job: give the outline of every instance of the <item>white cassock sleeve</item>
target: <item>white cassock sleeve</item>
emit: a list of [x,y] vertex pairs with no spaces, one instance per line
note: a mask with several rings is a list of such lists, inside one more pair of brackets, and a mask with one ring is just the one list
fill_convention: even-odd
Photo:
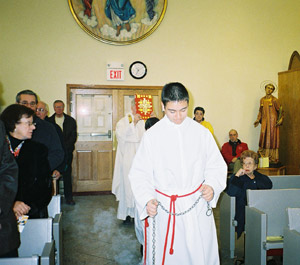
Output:
[[147,142],[147,137],[144,136],[141,141],[140,145],[133,162],[131,169],[129,173],[129,178],[131,185],[132,190],[135,198],[136,207],[141,220],[145,219],[148,216],[145,208],[148,201],[152,199],[156,198],[156,194],[153,182],[153,169],[150,149],[149,147],[150,143]]
[[215,208],[220,194],[224,189],[225,186],[226,188],[226,182],[227,166],[218,148],[212,135],[210,133],[207,137],[206,146],[207,153],[206,158],[206,163],[204,172],[205,182],[206,185],[210,185],[213,188],[214,192],[214,196],[213,198],[210,202],[210,206]]

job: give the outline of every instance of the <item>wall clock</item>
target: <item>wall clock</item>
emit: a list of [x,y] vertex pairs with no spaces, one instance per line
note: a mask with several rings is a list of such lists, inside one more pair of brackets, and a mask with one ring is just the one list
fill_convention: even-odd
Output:
[[145,64],[143,62],[139,61],[135,61],[130,65],[129,70],[131,76],[136,79],[141,79],[145,77],[147,73],[147,68]]

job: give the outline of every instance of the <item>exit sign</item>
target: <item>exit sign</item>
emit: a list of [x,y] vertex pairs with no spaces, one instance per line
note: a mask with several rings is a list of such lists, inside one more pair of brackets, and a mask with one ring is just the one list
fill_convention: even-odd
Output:
[[121,63],[108,63],[107,66],[107,80],[114,81],[120,81],[124,80],[124,65]]

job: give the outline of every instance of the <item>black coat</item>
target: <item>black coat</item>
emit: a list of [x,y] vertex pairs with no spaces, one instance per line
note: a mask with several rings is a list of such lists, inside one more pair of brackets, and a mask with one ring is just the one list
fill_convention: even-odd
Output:
[[31,207],[31,209],[28,214],[30,218],[43,218],[48,216],[47,211],[47,207],[51,199],[52,195],[52,181],[51,172],[49,164],[47,157],[48,153],[47,148],[42,144],[35,142],[31,140],[26,140],[22,146],[19,155],[16,159],[19,167],[19,173],[18,190],[17,195],[15,200],[24,202]]
[[53,124],[58,136],[64,153],[64,157],[63,162],[54,169],[58,170],[62,175],[66,169],[67,165],[67,152],[65,144],[64,139],[63,133],[60,127],[60,126],[55,123],[52,123],[49,119],[49,117],[45,117],[45,121],[47,121]]
[[[75,119],[68,115],[64,113],[63,112],[64,117],[63,128],[63,132],[64,140],[67,152],[70,153],[72,153],[75,148],[75,144],[77,139],[77,124]],[[56,123],[55,120],[55,115],[57,114],[53,114],[48,120],[52,123]]]
[[18,186],[18,168],[15,160],[9,150],[8,145],[5,139],[5,132],[3,123],[0,120],[0,255],[4,255],[6,253],[18,248],[20,244],[20,240],[19,233],[17,227],[17,223],[16,218],[12,210],[16,195]]
[[63,162],[64,158],[64,152],[60,142],[59,137],[53,125],[46,121],[42,120],[34,115],[34,121],[36,124],[36,128],[33,132],[32,139],[34,141],[42,144],[47,147],[48,151],[48,159],[50,166],[51,170],[55,169]]
[[251,180],[247,175],[243,175],[237,178],[234,173],[230,178],[228,185],[227,191],[227,195],[236,197],[236,210],[235,219],[238,223],[237,228],[237,234],[238,238],[240,237],[245,228],[245,206],[247,205],[246,190],[249,189],[253,190],[266,189],[271,189],[273,185],[269,177],[258,172],[254,170],[254,174],[255,178]]

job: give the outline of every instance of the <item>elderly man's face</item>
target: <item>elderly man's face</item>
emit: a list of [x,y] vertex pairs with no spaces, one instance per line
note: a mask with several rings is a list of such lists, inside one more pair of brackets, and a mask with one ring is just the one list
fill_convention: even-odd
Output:
[[62,115],[64,111],[64,104],[60,102],[58,102],[54,104],[54,110],[57,116],[62,116]]
[[236,142],[238,137],[238,133],[234,130],[231,130],[229,133],[229,137],[231,142]]
[[47,115],[48,111],[46,110],[46,106],[43,104],[39,102],[37,105],[36,114],[40,119],[44,120]]

